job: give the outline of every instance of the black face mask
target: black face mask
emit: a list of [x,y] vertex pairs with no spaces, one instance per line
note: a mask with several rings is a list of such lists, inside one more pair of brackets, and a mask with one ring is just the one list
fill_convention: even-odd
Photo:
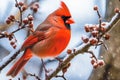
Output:
[[71,16],[62,16],[62,18],[66,27],[68,28],[66,29],[70,29],[70,24],[65,23],[67,19],[68,20]]

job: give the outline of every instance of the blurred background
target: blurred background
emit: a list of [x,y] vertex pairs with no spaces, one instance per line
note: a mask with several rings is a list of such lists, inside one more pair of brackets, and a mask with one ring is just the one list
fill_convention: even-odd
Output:
[[[108,51],[106,51],[102,46],[101,51],[100,53],[102,53],[98,56],[102,56],[105,58],[103,58],[106,64],[104,67],[93,70],[93,71],[89,79],[90,80],[120,80],[120,62],[119,64],[120,58],[120,44],[119,46],[120,42],[120,35],[119,37],[120,33],[120,29],[119,25],[120,27],[120,23],[119,21],[114,29],[111,29],[113,30],[109,32],[109,33],[111,37],[109,41],[105,42],[106,43],[108,47]],[[115,13],[114,14],[114,10],[117,6],[117,8],[120,8],[120,0],[105,0],[107,1],[106,4],[106,10],[105,19],[106,21],[110,21],[113,16]]]
[[[98,47],[96,50],[94,47],[90,49],[94,50],[96,57],[100,59],[101,57],[102,56],[105,61],[106,65],[104,67],[96,68],[98,69],[93,69],[91,64],[90,61],[90,55],[88,54],[81,54],[77,56],[71,61],[71,65],[66,74],[65,73],[65,78],[66,76],[67,80],[120,80],[120,62],[119,64],[120,56],[119,58],[120,52],[120,27],[115,27],[110,33],[110,35],[111,37],[109,41],[105,42],[107,45],[109,50],[107,51],[103,48],[105,47]],[[97,13],[93,10],[93,6],[96,5],[98,5],[101,16],[103,21],[107,21],[109,22],[114,14],[114,9],[115,7],[119,7],[120,9],[120,1],[118,0],[62,0],[65,2],[69,9],[71,13],[74,20],[75,20],[75,24],[73,24],[71,25],[72,31],[72,35],[71,40],[68,46],[62,53],[60,56],[60,57],[64,57],[62,56],[66,55],[66,50],[69,49],[73,49],[79,46],[81,43],[82,42],[81,37],[84,35],[89,35],[84,30],[84,25],[87,24],[97,24],[98,22],[98,18]],[[44,21],[47,16],[56,9],[60,6],[60,0],[17,0],[20,1],[26,2],[24,3],[28,5],[32,2],[39,2],[40,7],[37,13],[34,14],[32,13],[32,12],[29,8],[24,12],[23,17],[24,18],[29,14],[33,14],[34,19],[34,28],[35,28],[43,21]],[[17,24],[13,24],[7,25],[5,22],[8,16],[12,14],[19,18],[19,14],[18,10],[15,6],[15,0],[3,0],[5,1],[0,0],[0,31],[4,31],[11,32],[16,29],[18,28]],[[15,32],[15,37],[16,37],[18,41],[17,44],[17,49],[14,50],[11,46],[8,39],[4,38],[0,39],[0,65],[4,64],[4,61],[8,60],[10,56],[16,52],[20,47],[25,39],[27,35],[27,29],[24,29],[20,31],[16,33]],[[34,73],[44,79],[44,73],[41,69],[41,62],[39,58],[35,57],[33,57],[27,64],[24,69],[25,69],[26,72]],[[9,69],[21,55],[21,53],[19,56],[6,67],[1,71],[0,76],[2,80],[7,80],[11,78],[9,77],[7,77],[6,74]],[[52,59],[45,59],[46,65],[48,69],[53,69],[53,70],[57,67],[56,64],[58,64],[57,62]],[[22,80],[23,71],[15,78],[12,79],[14,80],[18,79],[18,77]],[[27,77],[27,80],[34,80],[34,77]],[[51,80],[62,80],[64,79],[58,78],[54,78]],[[116,26],[120,26],[119,22]]]

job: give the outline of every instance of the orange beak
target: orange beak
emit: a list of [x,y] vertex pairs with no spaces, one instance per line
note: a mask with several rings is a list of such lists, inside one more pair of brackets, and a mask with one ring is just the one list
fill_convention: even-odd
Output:
[[67,24],[71,24],[75,23],[73,19],[71,18],[70,18],[67,20],[66,21]]

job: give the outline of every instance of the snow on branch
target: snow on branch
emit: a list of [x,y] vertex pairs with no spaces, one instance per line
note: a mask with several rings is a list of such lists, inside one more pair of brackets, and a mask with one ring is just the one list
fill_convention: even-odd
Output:
[[[74,58],[76,58],[74,57],[80,54],[84,54],[82,53],[88,52],[88,50],[92,45],[89,43],[85,45],[84,44],[83,42],[84,47],[83,45],[83,47],[70,54],[57,68],[55,71],[50,74],[46,80],[49,80],[57,75],[69,62],[70,64],[70,61]],[[104,34],[109,32],[110,31],[115,27],[116,27],[118,26],[114,26],[119,22],[120,18],[120,12],[119,12],[115,14],[107,26],[106,31],[103,33],[102,33],[101,37],[105,35]]]

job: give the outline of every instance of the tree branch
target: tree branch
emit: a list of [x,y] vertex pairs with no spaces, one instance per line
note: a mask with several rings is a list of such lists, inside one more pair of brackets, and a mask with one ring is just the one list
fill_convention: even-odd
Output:
[[0,65],[0,71],[6,67],[12,60],[13,62],[13,58],[14,60],[20,52],[20,51],[19,49],[16,53],[11,56],[9,60],[5,62],[1,67]]
[[[19,10],[19,14],[20,12],[19,16],[20,20],[16,20],[16,19],[13,21],[19,23],[18,27],[19,28],[15,30],[8,34],[9,35],[17,32],[20,31],[20,30],[26,28],[27,27],[29,27],[24,24],[22,26],[23,21],[22,14],[23,16],[23,12],[22,9],[18,4],[19,2],[16,0],[15,0],[16,4],[17,5],[18,5],[17,7]],[[34,1],[29,4],[26,3],[26,9],[30,7],[34,4],[38,2],[40,0],[36,0]],[[0,31],[0,39],[5,38],[6,38],[7,34],[4,33],[4,31]],[[15,17],[17,15],[16,13]],[[5,26],[4,24],[3,26]],[[34,13],[34,12],[33,11],[33,13]],[[5,30],[5,32],[6,32],[6,31]]]
[[[19,27],[15,30],[9,33],[6,31],[2,31],[4,32],[0,31],[0,39],[4,38],[8,38],[10,42],[13,38],[14,34],[15,33],[27,27],[32,31],[33,31],[33,25],[32,27],[28,25],[31,23],[32,23],[33,19],[29,20],[31,19],[28,19],[30,15],[27,16],[28,21],[26,25],[25,23],[25,20],[22,19],[22,14],[23,16],[22,11],[23,13],[22,6],[20,6],[20,3],[16,0],[15,0],[16,4],[16,6],[19,10],[20,14],[19,18],[20,16],[20,20],[17,20],[14,15],[11,16],[7,18],[10,20],[11,20],[11,22],[16,22],[20,24],[18,25]],[[4,64],[0,65],[0,71],[4,69],[11,61],[15,59],[20,52],[20,50],[17,51],[17,52],[10,57],[8,61],[4,62]],[[33,1],[30,5],[29,4],[27,8],[31,6],[35,3],[39,1],[40,0],[35,0],[37,1]],[[16,48],[16,44],[14,47],[15,42],[14,45],[12,42],[11,46],[14,48]],[[26,5],[24,3],[21,5]],[[39,7],[36,8],[38,9]],[[40,5],[36,5],[38,6]],[[10,24],[10,22],[8,23]],[[34,13],[34,12],[33,11],[33,13]],[[33,16],[32,15],[32,17],[33,17]],[[11,19],[11,17],[12,17],[12,18]],[[15,40],[16,40],[16,39],[15,38]]]
[[[73,53],[72,53],[59,65],[54,72],[53,72],[48,76],[46,80],[49,80],[54,77],[67,65],[73,58],[79,54],[82,54],[88,51],[88,49],[93,45],[90,45],[89,43],[87,44],[83,47],[77,50]],[[101,33],[103,34],[100,36],[102,36],[106,33],[108,33],[111,29],[115,27],[115,25],[119,22],[120,18],[120,12],[118,13],[116,13],[113,17],[109,23],[109,25],[107,25],[107,28],[105,33]]]

